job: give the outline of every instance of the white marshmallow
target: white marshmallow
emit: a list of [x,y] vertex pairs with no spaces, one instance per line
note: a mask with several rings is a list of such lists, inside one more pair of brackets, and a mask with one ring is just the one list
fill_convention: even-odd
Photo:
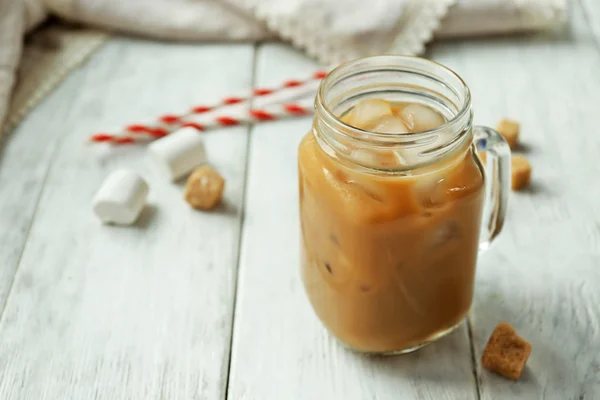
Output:
[[118,170],[111,173],[104,181],[97,193],[93,201],[93,208],[94,212],[102,222],[123,225],[129,225],[136,221],[145,205],[149,189],[148,185],[142,177],[134,171],[128,170]]
[[195,128],[186,127],[150,144],[148,150],[151,158],[163,176],[172,181],[175,181],[187,174],[206,161],[203,143],[200,135]]

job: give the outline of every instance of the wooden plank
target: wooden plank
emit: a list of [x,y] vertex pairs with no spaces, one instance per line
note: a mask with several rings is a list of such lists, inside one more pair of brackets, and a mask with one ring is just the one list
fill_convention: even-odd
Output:
[[[293,400],[298,399],[392,399],[405,398],[436,399],[477,398],[466,329],[462,327],[449,337],[416,353],[401,357],[371,358],[358,355],[341,347],[325,330],[314,315],[304,293],[299,274],[299,236],[296,156],[298,143],[310,128],[311,118],[306,118],[259,125],[253,129],[250,150],[247,196],[243,234],[229,389],[229,399]],[[317,67],[297,52],[279,44],[268,44],[259,49],[257,61],[257,83],[262,84],[275,83],[289,77],[303,76]]]
[[583,17],[587,23],[591,30],[591,32],[595,37],[596,48],[600,53],[600,2],[593,0],[579,0],[583,13]]
[[[62,106],[51,113],[44,113],[43,108],[35,109],[13,134],[4,137],[0,146],[0,189],[2,193],[0,197],[0,257],[0,311],[4,309],[6,298],[10,290],[15,272],[26,242],[41,191],[55,152],[62,139],[60,132],[73,130],[73,120],[72,107],[76,99],[72,95],[83,82],[84,73],[76,71],[64,82],[62,86],[45,100],[44,105],[60,102]],[[56,126],[55,131],[49,131],[46,126]]]
[[494,125],[503,117],[512,118],[522,123],[522,141],[533,168],[533,184],[529,190],[511,194],[508,216],[504,230],[497,243],[480,261],[472,319],[477,362],[495,325],[502,321],[510,322],[534,347],[523,378],[515,384],[478,367],[482,399],[591,399],[600,397],[600,272],[598,268],[600,261],[600,206],[597,201],[600,189],[596,183],[600,168],[597,160],[600,149],[598,105],[600,101],[600,58],[580,6],[574,5],[570,30],[561,34],[445,43],[432,48],[431,54],[435,59],[452,67],[462,75],[472,89],[476,123]]
[[[103,155],[84,142],[90,133],[170,111],[179,112],[198,102],[250,88],[253,45],[206,45],[164,44],[121,38],[110,43],[20,127],[5,150],[8,163],[22,157],[28,160],[38,154],[44,164],[30,170],[42,175],[52,158],[43,191],[0,326],[0,399],[221,399],[225,394],[245,169],[247,129],[243,127],[205,134],[208,158],[227,179],[225,205],[214,213],[193,212],[182,199],[182,186],[162,181],[145,161],[144,148],[128,147]],[[150,202],[136,227],[103,227],[92,214],[89,203],[106,173],[119,167],[129,167],[141,172],[151,184]],[[12,179],[25,179],[26,172],[16,171]],[[14,162],[8,169],[22,166],[24,162]],[[36,184],[41,178],[31,177]]]

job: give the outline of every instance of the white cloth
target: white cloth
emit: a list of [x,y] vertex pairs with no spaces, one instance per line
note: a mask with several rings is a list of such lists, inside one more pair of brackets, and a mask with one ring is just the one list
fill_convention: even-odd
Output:
[[[50,13],[66,20],[112,31],[129,33],[164,39],[183,40],[255,40],[276,37],[284,38],[326,65],[357,57],[380,53],[419,54],[432,36],[441,37],[489,34],[537,29],[554,26],[566,17],[566,0],[289,0],[0,0],[0,128],[3,122],[21,58],[23,36]],[[81,61],[102,39],[94,36],[87,52],[79,45],[76,60]],[[10,113],[19,117],[33,105],[32,100],[11,108]],[[20,97],[39,98],[47,92],[50,84],[42,85],[46,92],[26,93]],[[63,75],[75,64],[71,62],[62,66]],[[36,68],[21,65],[21,71],[32,73]],[[46,72],[45,79],[55,83],[59,80]],[[28,76],[22,76],[20,81],[25,83]],[[17,119],[13,118],[11,128]]]

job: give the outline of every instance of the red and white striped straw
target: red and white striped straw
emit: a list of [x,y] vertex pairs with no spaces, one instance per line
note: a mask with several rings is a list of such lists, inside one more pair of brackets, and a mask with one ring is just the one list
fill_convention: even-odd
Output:
[[[215,104],[207,106],[203,105],[196,106],[191,109],[189,113],[198,114],[216,110],[223,107],[246,102],[258,97],[263,97],[272,95],[286,89],[297,88],[304,86],[315,81],[319,81],[325,77],[331,68],[314,71],[310,76],[303,79],[302,80],[290,79],[283,82],[277,86],[268,88],[255,88],[249,93],[239,96],[231,96],[223,98],[223,99]],[[167,123],[171,123],[175,121],[178,116],[169,114],[160,118],[161,121]]]
[[[132,124],[125,127],[122,131],[115,133],[97,133],[91,136],[91,142],[107,142],[115,144],[121,144],[132,143],[160,138],[183,126],[195,126],[202,127],[201,131],[222,126],[228,126],[270,120],[268,116],[278,119],[282,117],[305,114],[299,110],[307,110],[306,106],[293,103],[288,103],[290,95],[301,96],[309,91],[314,91],[316,84],[325,77],[331,68],[316,71],[306,78],[301,80],[289,79],[277,86],[268,88],[255,88],[249,93],[239,96],[229,96],[212,105],[201,105],[193,107],[182,115],[168,114],[159,117],[157,121],[145,124]],[[273,102],[279,102],[284,104],[275,104],[258,109],[248,110],[246,115],[238,116],[219,115],[213,118],[207,123],[195,122],[195,116],[214,112],[226,107],[241,104],[259,98],[270,98],[274,97]],[[233,120],[240,121],[232,124]],[[272,111],[265,112],[267,108]]]
[[[224,127],[241,125],[266,121],[272,121],[290,117],[310,115],[313,111],[312,103],[314,99],[307,99],[297,103],[287,103],[270,105],[263,108],[247,110],[238,114],[221,114],[208,119],[193,115],[185,118],[180,118],[177,123],[177,128],[186,127],[192,127],[200,131],[204,131]],[[128,133],[123,134],[97,133],[91,137],[91,142],[103,142],[113,144],[128,144],[144,142],[161,138],[172,132],[163,128],[155,128],[150,126],[140,125],[136,125],[135,127],[131,126]]]

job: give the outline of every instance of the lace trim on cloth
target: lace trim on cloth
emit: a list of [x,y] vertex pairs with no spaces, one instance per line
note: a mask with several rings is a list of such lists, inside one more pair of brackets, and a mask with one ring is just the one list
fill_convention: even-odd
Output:
[[[334,1],[288,0],[284,1],[270,0],[226,0],[232,4],[251,13],[281,37],[304,51],[310,56],[326,64],[334,64],[350,59],[376,54],[389,53],[415,55],[422,54],[426,43],[431,40],[437,30],[444,31],[444,19],[450,10],[458,9],[463,11],[475,7],[481,9],[484,19],[479,23],[470,19],[460,21],[459,33],[465,34],[471,29],[476,33],[496,33],[547,28],[566,20],[568,0],[506,0],[504,3],[492,0],[397,0],[393,1],[375,0],[358,2],[346,1],[347,8],[343,11],[351,13],[353,7],[360,13],[351,21],[361,25],[361,18],[376,20],[386,16],[372,11],[378,7],[389,7],[389,18],[399,17],[391,23],[379,27],[365,24],[370,31],[361,32],[361,28],[352,26],[345,30],[333,26],[342,19],[332,14],[333,6],[339,7],[342,2]],[[500,21],[493,21],[499,28],[486,30],[486,26],[477,26],[489,22],[495,9],[499,12]],[[451,26],[454,21],[447,21]],[[398,3],[402,9],[398,11]],[[468,12],[464,15],[474,15]]]
[[[310,10],[311,6],[319,8],[318,4],[302,4],[294,14],[290,11],[294,6],[305,2],[292,0],[283,7],[270,1],[256,0],[227,0],[230,2],[251,12],[271,29],[300,49],[304,50],[308,55],[326,64],[332,64],[363,56],[385,53],[396,53],[414,55],[421,53],[426,42],[430,40],[449,9],[457,0],[409,0],[388,2],[387,6],[402,7],[402,10],[390,9],[390,15],[398,14],[399,18],[387,27],[361,34],[359,27],[345,36],[339,32],[335,32],[326,22],[330,18],[329,11],[316,12]],[[371,2],[361,2],[362,8],[378,6],[382,6],[385,0],[375,0]],[[363,41],[370,34],[371,41]],[[341,2],[335,2],[339,9]],[[358,15],[356,20],[360,21],[361,16]],[[347,4],[350,9],[353,4]]]
[[397,34],[390,52],[396,54],[417,55],[424,52],[426,43],[432,39],[435,32],[439,27],[443,18],[447,15],[449,9],[457,0],[439,0],[430,5],[428,1],[422,2],[417,2],[411,6],[415,9],[409,12],[407,20],[401,32]]

